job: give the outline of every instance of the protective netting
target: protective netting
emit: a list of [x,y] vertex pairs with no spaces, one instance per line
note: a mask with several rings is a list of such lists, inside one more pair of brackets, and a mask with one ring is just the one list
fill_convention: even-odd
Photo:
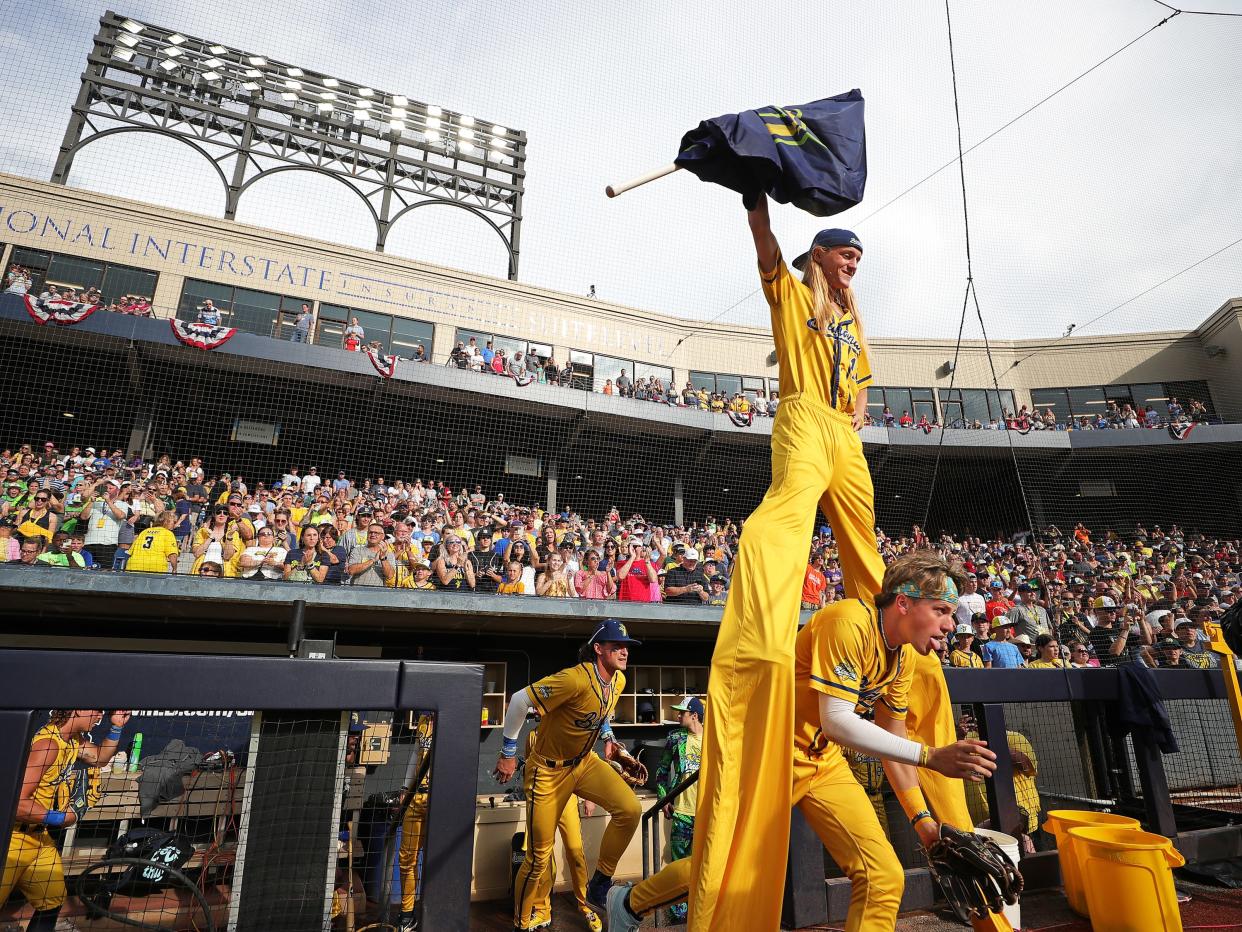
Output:
[[363,711],[348,713],[152,710],[102,713],[98,710],[59,710],[34,735],[25,768],[38,778],[33,793],[19,804],[4,880],[1,921],[24,922],[33,912],[59,909],[59,920],[84,925],[110,922],[152,929],[300,929],[323,926],[330,919],[339,928],[396,928],[416,915],[419,901],[435,716]]

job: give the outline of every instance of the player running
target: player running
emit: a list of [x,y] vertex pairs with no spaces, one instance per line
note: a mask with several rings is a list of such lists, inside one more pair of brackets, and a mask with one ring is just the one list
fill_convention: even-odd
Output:
[[[933,771],[952,779],[980,781],[995,771],[995,754],[981,741],[961,740],[935,748],[909,739],[905,723],[917,657],[931,655],[951,636],[962,572],[927,550],[902,556],[888,567],[875,602],[853,599],[834,603],[818,612],[797,635],[795,649],[792,797],[835,861],[851,880],[851,904],[845,927],[853,932],[890,932],[894,928],[904,885],[904,872],[863,787],[854,778],[842,749],[848,747],[882,759],[888,780],[924,846],[931,846],[940,838],[940,824],[932,817],[919,786],[920,772]],[[676,861],[633,888],[620,883],[608,893],[608,932],[631,932],[639,927],[640,917],[685,897],[691,874],[685,861]]]
[[600,737],[606,741],[606,755],[630,758],[613,735],[609,721],[624,687],[629,646],[641,643],[629,636],[623,624],[610,618],[600,625],[579,651],[579,663],[527,686],[512,695],[504,720],[502,750],[496,765],[496,779],[505,784],[516,772],[517,741],[528,711],[536,709],[542,720],[526,763],[528,849],[515,881],[514,928],[520,930],[551,927],[536,911],[548,900],[554,880],[551,869],[553,848],[558,822],[574,794],[603,807],[612,816],[601,840],[595,873],[587,884],[586,898],[589,905],[602,914],[615,869],[639,824],[641,813],[639,800],[617,771],[593,752]]

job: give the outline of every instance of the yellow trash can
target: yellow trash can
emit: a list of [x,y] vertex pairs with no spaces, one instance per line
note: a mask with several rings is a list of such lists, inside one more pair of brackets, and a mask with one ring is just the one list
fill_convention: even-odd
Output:
[[1140,823],[1134,818],[1100,812],[1068,809],[1049,811],[1042,827],[1053,834],[1056,840],[1063,887],[1071,909],[1082,917],[1088,917],[1088,906],[1081,878],[1080,864],[1074,841],[1068,834],[1069,828],[1099,826],[1127,830],[1140,830]]
[[1183,928],[1171,868],[1185,865],[1185,858],[1173,848],[1171,840],[1163,836],[1131,829],[1106,827],[1076,827],[1067,832],[1074,841],[1094,932],[1132,932],[1139,929],[1149,932],[1182,932]]

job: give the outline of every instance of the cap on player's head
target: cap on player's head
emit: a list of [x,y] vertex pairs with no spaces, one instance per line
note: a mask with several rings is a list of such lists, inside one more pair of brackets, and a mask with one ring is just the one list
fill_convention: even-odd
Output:
[[630,637],[624,624],[614,619],[605,619],[596,629],[588,640],[588,645],[610,642],[639,645],[642,643]]
[[819,247],[830,249],[835,247],[848,246],[855,248],[862,252],[863,248],[859,239],[852,231],[840,228],[832,228],[823,230],[816,234],[809,249],[794,260],[793,265],[798,271],[803,271],[813,249]]
[[702,700],[697,697],[687,695],[678,703],[671,706],[671,710],[695,713],[701,722],[704,718],[705,710]]

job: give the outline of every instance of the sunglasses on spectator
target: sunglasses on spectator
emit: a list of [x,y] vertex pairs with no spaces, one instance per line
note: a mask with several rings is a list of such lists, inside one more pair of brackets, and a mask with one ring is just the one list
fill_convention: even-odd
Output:
[[199,575],[213,576],[217,576],[221,575],[219,570],[213,567],[205,567],[200,568]]
[[37,503],[42,502],[46,502],[49,500],[47,496],[36,496],[33,501]]

